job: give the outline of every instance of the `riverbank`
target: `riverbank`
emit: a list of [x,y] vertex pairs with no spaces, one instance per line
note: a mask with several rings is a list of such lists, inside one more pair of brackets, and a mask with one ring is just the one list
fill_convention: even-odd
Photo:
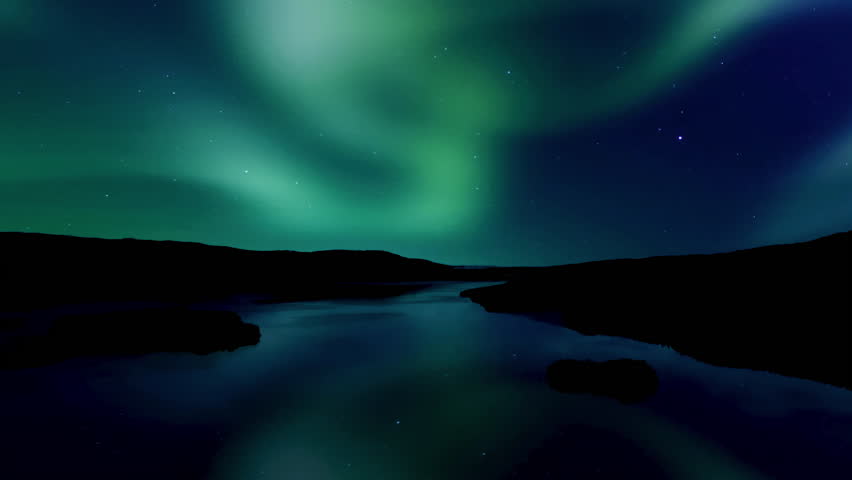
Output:
[[603,261],[543,269],[532,275],[500,285],[464,291],[462,295],[481,305],[490,312],[559,312],[565,327],[587,335],[621,336],[649,343],[670,346],[679,352],[713,365],[768,371],[852,389],[852,325],[850,267],[851,231],[802,243],[764,247],[727,253]]

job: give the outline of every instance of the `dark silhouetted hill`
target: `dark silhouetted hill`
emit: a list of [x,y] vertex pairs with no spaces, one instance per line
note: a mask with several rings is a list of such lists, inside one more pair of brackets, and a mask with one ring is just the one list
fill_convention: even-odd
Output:
[[650,343],[668,345],[682,353],[714,365],[761,370],[852,388],[852,312],[850,308],[850,253],[852,231],[797,244],[771,246],[719,254],[660,257],[603,261],[541,269],[497,286],[469,290],[461,293],[490,311],[501,312],[555,311],[563,313],[564,326],[583,333],[626,337]]
[[377,296],[393,294],[386,286],[343,287],[342,284],[439,280],[505,279],[513,269],[465,269],[418,259],[412,259],[382,251],[352,251],[338,250],[311,252],[279,251],[254,251],[184,242],[125,239],[117,240],[25,233],[0,233],[0,250],[5,280],[0,300],[0,312],[76,303],[104,301],[168,301],[189,302],[243,293],[267,294],[271,301],[315,300],[340,295]]
[[261,334],[256,326],[243,323],[235,313],[174,309],[174,305],[185,305],[243,294],[254,296],[258,304],[343,298],[380,298],[400,295],[426,287],[429,281],[454,280],[507,279],[516,269],[493,268],[473,269],[455,267],[380,251],[354,251],[336,250],[312,252],[278,251],[253,251],[195,243],[127,239],[115,240],[29,233],[0,233],[0,251],[4,280],[0,295],[0,367],[12,368],[44,365],[75,357],[95,355],[120,355],[175,351],[205,353],[256,344]]

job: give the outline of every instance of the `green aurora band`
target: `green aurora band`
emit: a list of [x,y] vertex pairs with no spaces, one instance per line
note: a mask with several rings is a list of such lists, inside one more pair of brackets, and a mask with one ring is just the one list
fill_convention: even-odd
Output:
[[526,161],[505,154],[506,140],[532,132],[570,132],[638,108],[670,89],[671,82],[700,72],[707,57],[783,13],[821,2],[766,0],[721,0],[640,2],[624,0],[514,2],[434,0],[266,0],[182,2],[178,8],[197,23],[155,35],[139,26],[99,23],[57,3],[6,0],[0,10],[0,34],[13,60],[1,85],[6,93],[0,125],[0,180],[4,186],[3,229],[98,236],[190,240],[262,249],[379,248],[456,263],[548,263],[560,258],[471,252],[486,227],[500,218],[500,201],[513,176],[511,165]]

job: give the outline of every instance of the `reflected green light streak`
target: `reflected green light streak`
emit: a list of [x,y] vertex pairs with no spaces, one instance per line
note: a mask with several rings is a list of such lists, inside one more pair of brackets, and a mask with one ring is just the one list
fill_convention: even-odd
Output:
[[[363,418],[359,410],[377,401],[385,385],[377,385],[375,375],[367,382],[373,389],[354,396],[351,389],[346,391],[347,402],[336,401],[333,395],[312,396],[299,405],[300,416],[293,416],[290,409],[276,413],[257,429],[246,431],[243,441],[229,445],[224,460],[217,465],[214,478],[227,480],[251,477],[260,474],[282,478],[301,477],[337,479],[381,478],[465,478],[470,464],[479,464],[484,478],[510,470],[514,464],[525,460],[527,446],[499,441],[508,437],[516,439],[556,422],[566,425],[586,425],[622,436],[644,450],[676,480],[769,480],[766,476],[735,458],[725,448],[643,409],[588,398],[555,396],[536,387],[464,380],[463,386],[450,383],[426,394],[417,405],[398,406],[403,412],[412,411],[417,415],[404,416],[405,423],[396,428],[389,416],[387,431]],[[356,389],[365,383],[364,378],[352,378],[342,386]],[[482,450],[490,454],[486,462],[476,462]],[[399,378],[386,378],[390,382],[400,382]]]
[[[478,478],[496,478],[527,460],[527,450],[540,444],[543,434],[562,426],[585,425],[620,436],[644,451],[675,480],[768,480],[765,475],[736,458],[725,446],[696,434],[641,405],[624,405],[612,400],[588,396],[554,394],[546,385],[526,379],[489,375],[493,351],[487,340],[496,328],[489,322],[461,321],[451,306],[423,302],[416,307],[420,321],[395,320],[390,331],[404,331],[412,341],[398,357],[363,358],[344,362],[292,390],[285,407],[271,408],[256,425],[246,428],[239,437],[228,443],[213,470],[213,478],[227,480],[261,476],[279,478],[364,479],[384,478],[435,479],[470,478],[473,467]],[[287,356],[299,351],[299,345],[314,342],[326,335],[353,335],[336,324],[331,328],[313,322],[287,330],[287,335],[272,335],[274,359],[270,359],[269,369],[277,362],[289,363]],[[554,356],[583,347],[558,334],[533,348],[551,350]],[[259,379],[270,373],[262,369],[255,372]]]

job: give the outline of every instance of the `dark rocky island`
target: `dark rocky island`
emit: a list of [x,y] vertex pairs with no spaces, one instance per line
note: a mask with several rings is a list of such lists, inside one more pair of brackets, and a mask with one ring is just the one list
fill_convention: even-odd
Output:
[[718,254],[677,256],[603,261],[540,269],[501,285],[464,291],[462,295],[494,312],[560,312],[565,326],[584,334],[620,336],[655,344],[667,345],[684,354],[714,365],[767,371],[826,383],[852,389],[852,284],[850,280],[850,249],[852,245],[852,231],[797,244],[771,246]]
[[176,309],[147,309],[142,310],[86,315],[68,315],[56,319],[44,334],[13,337],[0,346],[0,368],[19,368],[46,365],[77,357],[90,356],[118,356],[162,352],[189,352],[199,354],[207,354],[218,351],[232,351],[239,347],[257,344],[260,338],[259,326],[243,322],[237,313],[225,311],[207,311]]
[[638,403],[650,397],[656,393],[659,387],[659,380],[653,368],[644,360],[622,359],[599,362],[587,360],[572,360],[566,359],[556,361],[548,367],[546,374],[547,382],[554,390],[564,393],[586,393],[610,397],[626,404]]

